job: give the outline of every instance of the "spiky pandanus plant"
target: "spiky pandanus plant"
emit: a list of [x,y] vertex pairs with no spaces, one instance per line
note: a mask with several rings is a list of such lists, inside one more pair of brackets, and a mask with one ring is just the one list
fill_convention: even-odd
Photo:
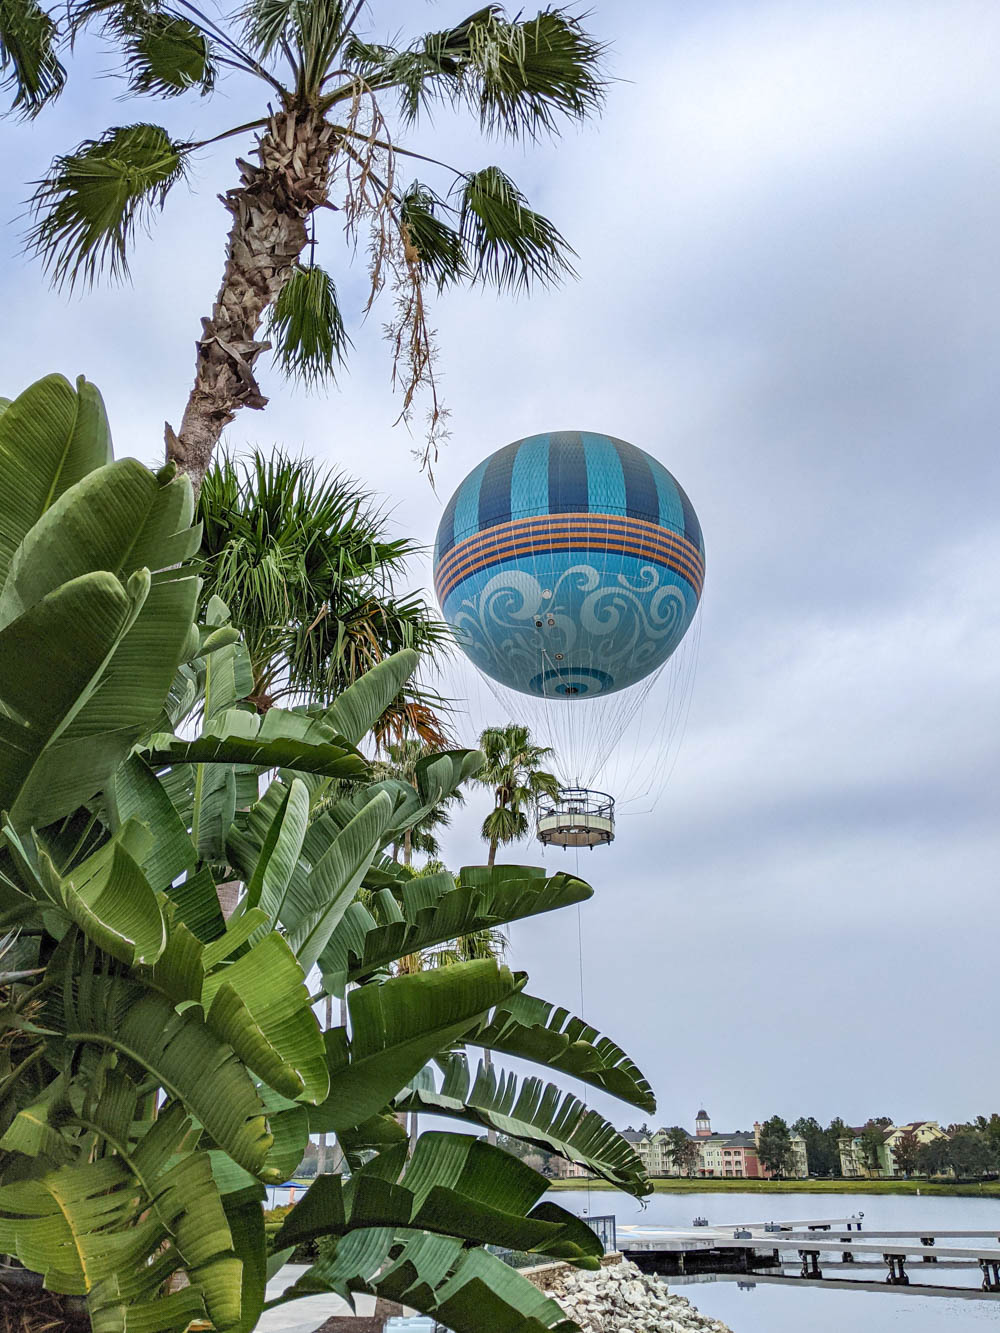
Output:
[[[69,0],[65,20],[33,0],[4,0],[0,6],[0,66],[18,112],[32,117],[59,94],[67,78],[60,57],[79,30],[96,24],[121,54],[119,71],[130,93],[169,98],[192,91],[207,97],[225,75],[257,79],[265,107],[257,118],[204,139],[180,142],[152,122],[115,126],[56,159],[34,194],[35,221],[29,242],[58,284],[125,276],[134,230],[157,212],[200,150],[223,139],[256,136],[253,150],[236,160],[240,177],[222,200],[232,218],[221,285],[197,341],[195,381],[177,431],[166,429],[167,454],[200,485],[222,431],[242,407],[263,408],[267,402],[256,380],[256,362],[271,343],[283,370],[306,381],[333,378],[350,343],[333,276],[315,263],[316,216],[332,209],[342,217],[348,264],[360,246],[367,256],[370,287],[366,311],[386,287],[395,305],[387,329],[405,417],[422,386],[431,394],[424,463],[430,465],[444,424],[436,390],[428,295],[462,283],[516,291],[556,281],[571,270],[571,250],[553,223],[532,209],[512,179],[495,164],[471,171],[436,160],[432,143],[415,152],[407,139],[439,104],[470,110],[486,136],[515,141],[556,133],[565,120],[583,121],[602,102],[601,45],[564,9],[548,6],[529,20],[490,3],[453,26],[399,45],[374,42],[358,26],[371,7],[358,0],[252,0],[232,16],[215,18],[191,0]],[[430,178],[408,179],[415,168]]]
[[[392,653],[411,647],[422,653],[444,650],[446,629],[420,597],[395,590],[418,544],[391,535],[386,515],[365,488],[341,474],[280,452],[266,456],[258,452],[242,460],[223,455],[209,469],[199,497],[197,516],[202,523],[203,605],[216,595],[226,603],[246,643],[253,675],[252,700],[261,712],[280,701],[328,701]],[[448,737],[442,714],[447,708],[429,689],[410,683],[377,723],[373,737],[382,751],[412,732],[424,746],[440,747]]]

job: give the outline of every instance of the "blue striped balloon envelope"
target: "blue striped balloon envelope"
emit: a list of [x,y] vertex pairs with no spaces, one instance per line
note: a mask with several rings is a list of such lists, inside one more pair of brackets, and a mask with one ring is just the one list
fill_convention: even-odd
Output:
[[435,554],[435,586],[442,611],[468,658],[492,679],[519,692],[542,697],[595,697],[623,690],[655,672],[677,648],[692,621],[700,599],[705,570],[702,534],[693,506],[670,472],[648,453],[620,439],[587,431],[533,435],[504,447],[480,463],[460,485],[446,507],[438,530]]

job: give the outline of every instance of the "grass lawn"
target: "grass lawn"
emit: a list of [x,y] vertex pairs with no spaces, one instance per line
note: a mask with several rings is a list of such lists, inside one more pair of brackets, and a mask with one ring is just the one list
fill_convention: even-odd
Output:
[[[652,1181],[655,1192],[686,1193],[741,1193],[781,1194],[794,1193],[823,1194],[932,1194],[1000,1197],[1000,1181],[993,1180],[977,1183],[930,1182],[924,1179],[863,1180],[849,1179],[765,1180],[749,1178],[708,1178],[657,1178]],[[589,1188],[594,1190],[615,1188],[601,1181],[576,1179],[551,1181],[551,1190]]]

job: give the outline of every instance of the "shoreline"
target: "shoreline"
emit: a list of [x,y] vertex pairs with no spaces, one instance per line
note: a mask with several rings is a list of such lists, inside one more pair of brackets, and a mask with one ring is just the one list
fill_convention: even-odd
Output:
[[[846,1194],[941,1195],[963,1197],[1000,1197],[1000,1179],[978,1183],[953,1183],[921,1180],[837,1179],[783,1180],[768,1181],[751,1178],[707,1178],[657,1177],[651,1181],[656,1193],[700,1194],[707,1193],[811,1194],[815,1195]],[[549,1190],[604,1190],[619,1193],[615,1186],[603,1181],[583,1178],[549,1181]]]

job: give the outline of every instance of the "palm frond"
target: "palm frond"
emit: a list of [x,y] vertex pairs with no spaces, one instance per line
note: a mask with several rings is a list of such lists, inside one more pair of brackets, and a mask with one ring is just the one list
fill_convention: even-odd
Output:
[[36,0],[0,0],[0,90],[14,93],[10,110],[18,112],[25,118],[32,118],[50,101],[59,95],[65,83],[66,73],[56,54],[58,33],[56,23]]
[[293,14],[298,6],[298,0],[251,0],[242,12],[244,41],[264,60],[273,54],[291,23]]
[[508,18],[501,5],[489,4],[450,29],[428,34],[404,50],[354,41],[344,51],[352,65],[372,86],[397,90],[404,120],[411,122],[436,101],[467,105],[477,114],[484,131],[514,139],[555,132],[560,117],[581,120],[596,111],[603,103],[604,85],[601,68],[604,48],[583,29],[579,20],[561,8],[544,8],[534,19]]
[[526,200],[512,180],[496,166],[462,176],[457,188],[460,198],[460,232],[468,253],[468,260],[474,281],[495,285],[499,290],[528,291],[534,283],[554,284],[567,275],[575,275],[570,259],[573,252],[554,224],[528,207]]
[[333,280],[323,269],[314,266],[296,268],[285,284],[271,310],[269,335],[274,344],[274,360],[288,376],[311,386],[334,381],[336,367],[344,364],[351,341],[346,331]]
[[555,132],[559,115],[581,121],[598,110],[603,102],[604,82],[600,71],[604,48],[584,30],[579,20],[560,8],[545,8],[532,20],[509,21],[495,8],[485,21],[469,26],[469,62],[474,72],[473,82],[482,128],[514,138]]
[[31,202],[37,220],[28,237],[28,248],[40,257],[56,284],[73,286],[80,278],[90,283],[107,268],[118,280],[128,275],[128,252],[137,224],[148,224],[155,209],[161,208],[172,185],[184,174],[187,148],[173,142],[163,128],[149,123],[110,128],[100,139],[84,141],[73,153],[55,158],[50,175],[38,183]]
[[197,87],[204,96],[213,90],[217,76],[213,48],[202,30],[187,19],[160,11],[128,8],[114,11],[131,93],[172,97]]
[[436,285],[439,292],[466,275],[468,268],[462,235],[438,216],[447,206],[433,191],[415,181],[402,197],[399,208],[401,225],[404,230],[404,241],[415,253],[422,270]]

